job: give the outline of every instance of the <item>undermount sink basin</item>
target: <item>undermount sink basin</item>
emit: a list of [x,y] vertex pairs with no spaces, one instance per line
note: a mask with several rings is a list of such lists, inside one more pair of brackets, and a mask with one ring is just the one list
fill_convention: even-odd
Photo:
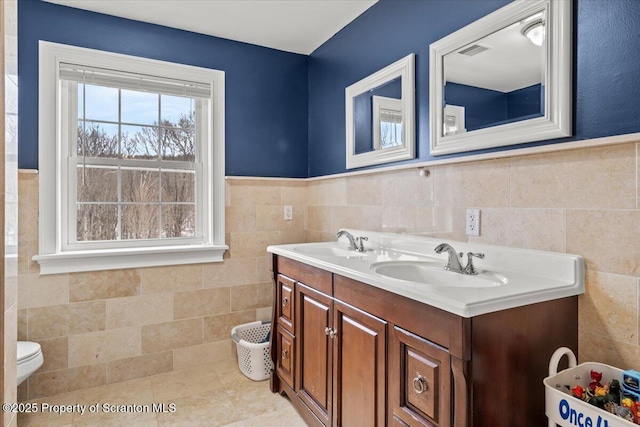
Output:
[[360,257],[367,256],[369,252],[358,252],[352,249],[347,248],[334,245],[330,246],[328,245],[326,246],[298,246],[293,248],[294,251],[299,252],[303,254],[314,256],[322,256],[345,257]]
[[374,272],[387,277],[404,281],[428,285],[452,287],[477,288],[495,287],[507,284],[507,278],[499,274],[485,271],[480,271],[478,275],[467,275],[444,270],[442,263],[433,261],[387,261],[372,264],[371,268]]

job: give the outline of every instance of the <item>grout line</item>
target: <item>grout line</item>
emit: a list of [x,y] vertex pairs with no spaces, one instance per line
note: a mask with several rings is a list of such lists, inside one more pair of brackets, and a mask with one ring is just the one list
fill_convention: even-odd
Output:
[[512,184],[513,158],[509,158],[508,169],[508,187],[509,195],[508,206],[513,209],[513,191]]
[[567,215],[568,209],[564,208],[565,209],[561,209],[563,213],[563,220],[564,224],[563,226],[564,230],[563,249],[564,253],[567,253],[567,237],[568,233],[567,224]]
[[636,176],[634,176],[634,180],[636,184],[636,194],[634,194],[636,201],[636,209],[638,209],[638,144],[636,141],[635,148],[635,152],[636,156],[635,160],[635,168]]

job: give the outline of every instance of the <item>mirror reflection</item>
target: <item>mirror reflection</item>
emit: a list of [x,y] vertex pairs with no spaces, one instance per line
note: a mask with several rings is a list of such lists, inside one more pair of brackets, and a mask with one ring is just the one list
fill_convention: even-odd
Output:
[[542,10],[447,54],[443,58],[444,85],[443,90],[444,105],[442,119],[442,136],[449,136],[509,123],[545,116],[545,63],[547,44],[545,38],[546,15]]
[[396,147],[403,145],[402,80],[403,78],[399,77],[387,83],[354,97],[353,103],[354,131],[354,155]]
[[410,54],[345,88],[346,160],[346,168],[349,169],[415,158],[415,54]]

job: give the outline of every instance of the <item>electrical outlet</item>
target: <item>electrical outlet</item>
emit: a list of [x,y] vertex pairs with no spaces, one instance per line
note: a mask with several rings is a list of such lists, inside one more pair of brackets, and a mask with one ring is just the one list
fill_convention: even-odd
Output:
[[480,236],[480,209],[467,209],[466,216],[466,235],[473,236]]
[[293,208],[291,205],[287,205],[285,206],[284,207],[284,220],[292,220],[293,218]]

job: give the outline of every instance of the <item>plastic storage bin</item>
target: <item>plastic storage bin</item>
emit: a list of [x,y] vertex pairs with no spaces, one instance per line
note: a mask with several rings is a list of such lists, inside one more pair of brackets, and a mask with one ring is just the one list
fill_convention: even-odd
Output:
[[[570,363],[570,368],[554,374],[552,366],[550,364],[550,376],[544,379],[545,393],[545,410],[550,426],[558,425],[564,427],[606,427],[639,426],[635,424],[574,397],[565,385],[572,387],[578,385],[587,387],[590,381],[590,370],[604,373],[602,378],[608,382],[612,379],[622,380],[622,370],[602,363],[590,362],[571,367],[575,362],[575,357],[571,351],[574,363]],[[552,361],[557,358],[553,355]]]
[[231,332],[231,337],[236,344],[239,369],[246,376],[252,380],[257,381],[263,381],[270,377],[273,366],[270,355],[270,344],[268,339],[271,328],[271,324],[258,321],[235,326]]

